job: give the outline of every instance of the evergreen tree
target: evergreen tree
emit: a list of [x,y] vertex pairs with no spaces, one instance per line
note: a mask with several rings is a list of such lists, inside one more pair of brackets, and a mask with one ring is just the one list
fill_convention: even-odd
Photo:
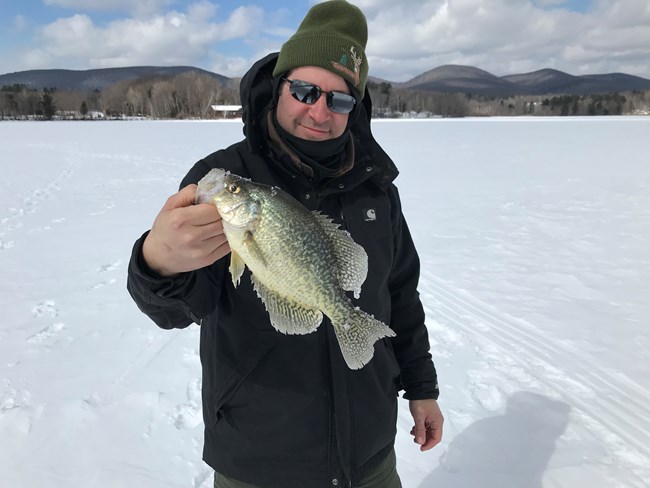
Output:
[[56,107],[54,99],[52,95],[55,89],[49,89],[45,88],[41,97],[40,106],[40,111],[42,115],[45,120],[52,120],[56,112]]

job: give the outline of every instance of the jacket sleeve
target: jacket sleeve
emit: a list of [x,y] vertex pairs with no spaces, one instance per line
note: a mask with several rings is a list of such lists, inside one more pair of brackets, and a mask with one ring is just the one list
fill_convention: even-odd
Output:
[[[210,266],[173,277],[162,277],[149,268],[143,257],[142,250],[143,243],[148,233],[148,231],[134,244],[128,268],[127,289],[139,309],[153,320],[159,327],[167,329],[176,328],[184,328],[194,322],[200,325],[203,318],[215,309],[220,292],[225,268],[223,258]],[[181,184],[181,188],[198,181],[211,168],[204,160],[200,160],[189,172]]]
[[419,258],[403,215],[397,189],[392,185],[391,196],[392,200],[395,255],[389,283],[391,298],[391,327],[396,333],[396,337],[391,340],[400,369],[400,380],[405,392],[403,397],[411,400],[437,398],[439,394],[436,371],[431,356],[427,329],[425,323],[425,315],[417,288],[419,279],[420,269]]
[[223,259],[208,267],[179,275],[172,278],[159,276],[148,267],[142,256],[142,245],[148,231],[134,245],[128,269],[127,289],[139,309],[148,316],[160,327],[165,329],[178,328],[184,328],[194,322],[200,325],[203,318],[215,309],[221,286],[221,278],[223,274]]

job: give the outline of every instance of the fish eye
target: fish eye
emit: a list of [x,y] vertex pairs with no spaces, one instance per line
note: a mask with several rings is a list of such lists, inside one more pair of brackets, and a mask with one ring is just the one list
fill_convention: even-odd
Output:
[[231,184],[227,186],[227,191],[233,194],[236,194],[240,192],[240,186],[236,184]]

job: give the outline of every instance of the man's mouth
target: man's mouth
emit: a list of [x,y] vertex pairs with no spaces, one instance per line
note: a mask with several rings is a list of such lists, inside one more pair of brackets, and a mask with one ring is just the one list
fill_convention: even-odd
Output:
[[326,130],[312,127],[306,126],[301,124],[301,127],[309,132],[318,134],[323,135],[325,135],[329,133],[329,130]]

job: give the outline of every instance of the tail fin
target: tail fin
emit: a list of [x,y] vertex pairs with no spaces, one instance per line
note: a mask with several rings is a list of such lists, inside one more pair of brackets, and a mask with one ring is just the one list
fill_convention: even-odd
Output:
[[397,334],[382,322],[369,315],[357,308],[352,308],[348,316],[340,321],[331,320],[337,337],[342,354],[349,368],[355,370],[361,368],[371,360],[374,354],[374,343],[379,339],[386,337],[393,337]]

